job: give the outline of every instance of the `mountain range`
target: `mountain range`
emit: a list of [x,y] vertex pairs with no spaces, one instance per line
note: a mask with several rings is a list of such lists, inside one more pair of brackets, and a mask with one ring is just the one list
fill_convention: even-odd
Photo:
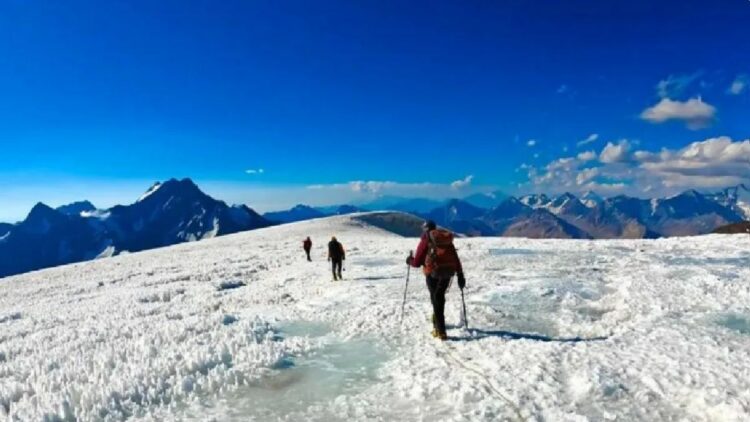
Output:
[[[286,223],[359,212],[388,210],[409,213],[420,219],[430,219],[442,226],[466,236],[506,236],[536,238],[606,239],[627,238],[650,238],[705,234],[724,226],[750,219],[750,187],[741,184],[709,195],[690,190],[669,198],[643,199],[624,196],[604,198],[590,191],[579,197],[570,193],[554,196],[539,194],[515,197],[496,192],[443,201],[414,198],[385,197],[361,206],[343,205],[315,208],[300,204],[289,210],[259,214],[245,205],[228,205],[205,194],[190,179],[172,180],[152,185],[135,203],[100,210],[88,201],[77,202],[54,209],[42,203],[36,204],[23,222],[15,224],[0,223],[0,277],[48,267],[154,248]],[[413,218],[399,222],[405,233],[413,233],[418,225]]]
[[126,206],[120,205],[104,210],[98,210],[88,201],[77,202],[54,209],[42,203],[36,204],[23,222],[12,225],[6,224],[0,225],[0,277],[53,266],[76,262],[128,252],[132,252],[269,226],[273,224],[245,205],[230,206],[205,194],[189,179],[172,179],[162,183],[155,183],[134,203]]
[[[579,197],[569,193],[556,196],[537,194],[518,197],[508,196],[498,192],[474,195],[465,198],[440,201],[430,199],[385,197],[352,209],[372,211],[388,210],[405,212],[436,221],[439,225],[468,236],[511,236],[535,238],[614,239],[619,238],[652,238],[672,236],[706,234],[723,225],[750,219],[750,188],[745,185],[738,185],[717,193],[703,194],[692,189],[668,198],[642,199],[625,196],[605,198],[593,192],[587,192]],[[291,210],[265,214],[271,220],[283,222],[330,216],[321,209],[299,205]]]

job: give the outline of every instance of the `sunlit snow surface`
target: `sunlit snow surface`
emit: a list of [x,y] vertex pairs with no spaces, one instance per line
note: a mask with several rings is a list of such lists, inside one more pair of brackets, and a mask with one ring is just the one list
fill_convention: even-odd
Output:
[[[422,276],[412,270],[404,322],[400,324],[406,254],[417,242],[354,223],[346,216],[255,231],[0,279],[0,419],[24,421],[95,420],[441,420],[620,421],[643,420],[737,421],[750,419],[750,236],[711,236],[648,241],[537,241],[518,239],[458,239],[468,281],[466,295],[470,332],[459,327],[460,293],[454,285],[449,292],[447,310],[450,341],[442,344],[429,336],[430,305]],[[345,281],[332,283],[324,245],[335,234],[347,248]],[[314,242],[313,263],[305,262],[300,243],[309,234]]]

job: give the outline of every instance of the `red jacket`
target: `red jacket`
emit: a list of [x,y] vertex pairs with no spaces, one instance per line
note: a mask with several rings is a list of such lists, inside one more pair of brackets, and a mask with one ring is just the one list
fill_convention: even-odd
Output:
[[[420,242],[417,248],[416,253],[412,261],[412,266],[416,268],[422,267],[425,263],[429,249],[429,231],[421,236]],[[458,273],[462,273],[462,265],[457,253],[456,252],[456,257],[457,269]]]

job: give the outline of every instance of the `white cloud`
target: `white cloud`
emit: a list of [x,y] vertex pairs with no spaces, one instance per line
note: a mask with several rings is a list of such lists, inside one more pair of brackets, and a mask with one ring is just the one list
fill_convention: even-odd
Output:
[[433,183],[429,182],[415,183],[406,183],[391,181],[353,181],[345,183],[307,185],[307,190],[315,191],[322,196],[348,197],[350,202],[359,202],[371,200],[378,197],[386,195],[410,197],[441,198],[455,197],[457,189],[463,194],[470,194],[475,192],[493,190],[498,189],[493,186],[477,186],[473,185],[474,175],[469,175],[463,179],[448,183]]
[[739,95],[743,93],[748,87],[749,82],[747,75],[738,75],[727,90],[727,93],[731,95]]
[[653,106],[646,109],[641,113],[640,117],[652,123],[662,123],[671,120],[679,120],[685,122],[689,129],[694,130],[704,128],[710,125],[714,119],[716,112],[716,108],[705,102],[700,98],[693,98],[684,102],[677,100],[672,100],[664,97],[660,102]]
[[631,143],[628,140],[624,139],[615,144],[609,141],[599,155],[599,160],[603,163],[616,163],[627,162],[630,158]]
[[455,190],[458,190],[463,189],[471,185],[472,181],[474,177],[473,175],[468,175],[463,179],[455,181],[451,183],[451,188]]
[[348,184],[353,192],[370,193],[377,194],[381,192],[385,189],[396,186],[396,182],[384,181],[353,181]]
[[597,154],[593,151],[585,151],[587,152],[582,152],[577,155],[577,159],[583,162],[591,161],[597,158]]
[[717,177],[743,177],[750,178],[750,140],[739,142],[734,142],[728,137],[718,137],[699,142],[695,142],[677,151],[663,150],[659,153],[653,154],[642,152],[636,156],[642,164],[642,167],[652,171],[677,175],[690,176]]
[[598,168],[588,168],[582,170],[577,174],[576,179],[576,184],[579,186],[586,185],[592,182],[595,178],[601,174],[601,170]]
[[533,139],[531,139],[527,141],[527,146],[532,147],[533,147],[537,144],[537,140]]
[[244,171],[246,172],[244,173],[253,175],[258,174],[262,174],[264,173],[264,169],[262,168],[258,168],[260,169],[248,169]]
[[577,143],[577,147],[581,147],[594,142],[599,139],[599,135],[595,133],[589,135],[586,139],[582,140]]
[[639,196],[661,196],[670,195],[689,189],[713,190],[741,183],[750,183],[750,140],[734,141],[728,137],[719,137],[691,143],[680,149],[663,149],[659,151],[638,150],[632,151],[633,143],[625,140],[615,143],[608,143],[600,153],[598,163],[590,159],[594,151],[582,153],[575,157],[565,157],[554,160],[541,169],[528,166],[520,169],[526,171],[529,179],[528,185],[539,191],[553,193],[565,191],[583,192],[587,190],[593,190],[601,194],[627,194]]

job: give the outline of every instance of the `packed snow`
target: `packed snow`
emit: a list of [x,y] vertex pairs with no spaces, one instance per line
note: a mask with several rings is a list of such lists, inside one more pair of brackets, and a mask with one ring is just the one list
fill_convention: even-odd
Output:
[[[180,420],[412,420],[627,421],[638,420],[737,421],[750,419],[750,236],[719,235],[653,240],[533,240],[502,238],[462,238],[457,240],[467,277],[466,301],[469,330],[462,326],[460,290],[451,287],[446,311],[450,340],[443,343],[430,337],[430,303],[421,273],[411,270],[403,322],[400,317],[407,270],[403,260],[418,240],[399,237],[347,216],[308,221],[77,264],[0,279],[0,415],[9,421]],[[343,282],[332,282],[324,245],[334,234],[348,250]],[[305,262],[301,241],[307,236],[313,237],[313,263]]]

